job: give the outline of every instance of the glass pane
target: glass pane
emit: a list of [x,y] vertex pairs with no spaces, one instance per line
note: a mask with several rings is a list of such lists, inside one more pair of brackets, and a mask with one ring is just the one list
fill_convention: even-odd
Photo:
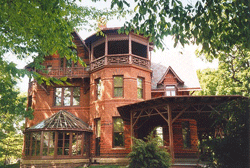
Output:
[[77,141],[77,155],[81,155],[82,144],[83,144],[81,137],[79,137],[79,139]]
[[70,106],[70,97],[64,97],[64,106]]
[[64,155],[69,155],[69,148],[65,148],[64,151]]
[[63,147],[63,140],[58,140],[58,147]]
[[49,148],[49,156],[53,156],[54,154],[54,148]]
[[101,81],[102,80],[98,79],[96,81],[96,91],[97,99],[99,100],[101,97]]
[[80,96],[80,87],[74,87],[73,90],[73,96]]
[[62,92],[62,88],[56,88],[56,89],[55,93],[56,97],[61,97]]
[[123,87],[123,77],[121,76],[114,76],[114,87]]
[[171,96],[171,92],[170,91],[166,91],[166,96]]
[[57,155],[62,155],[62,150],[63,152],[62,148],[58,148],[57,151]]
[[123,88],[114,88],[114,97],[123,97]]
[[67,87],[65,87],[64,90],[64,97],[70,97],[71,95],[71,89]]
[[137,78],[137,88],[142,88],[142,78]]
[[166,89],[175,89],[175,86],[166,86]]
[[123,132],[124,130],[123,120],[120,118],[115,118],[114,121],[114,132]]
[[176,92],[175,91],[171,91],[171,95],[174,96],[176,95]]
[[73,103],[74,107],[75,105],[79,105],[80,99],[80,97],[73,97]]
[[124,146],[124,142],[123,133],[121,132],[119,133],[114,133],[114,146],[120,146],[120,147]]
[[36,156],[39,156],[40,154],[40,148],[41,142],[39,141],[37,141],[36,154]]
[[143,96],[142,89],[137,89],[137,98],[143,98]]
[[101,131],[101,121],[99,118],[96,122],[96,137],[100,137]]
[[191,147],[191,143],[190,130],[189,122],[187,120],[186,122],[182,122],[182,129],[183,143],[183,147],[185,148],[189,148]]
[[158,144],[159,146],[163,146],[164,145],[163,136],[163,127],[157,127],[156,130],[156,135],[158,138]]
[[43,156],[47,156],[48,152],[47,150],[49,150],[47,148],[43,148]]
[[57,106],[61,106],[61,97],[55,97],[55,105]]

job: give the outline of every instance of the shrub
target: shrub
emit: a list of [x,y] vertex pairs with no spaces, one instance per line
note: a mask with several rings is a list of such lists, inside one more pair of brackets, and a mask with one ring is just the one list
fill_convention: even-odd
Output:
[[140,139],[133,138],[133,143],[131,154],[130,152],[128,156],[130,159],[129,168],[166,168],[170,167],[171,163],[170,154],[164,148],[160,148],[157,144],[158,144],[158,139],[157,137],[153,137],[153,133],[150,134],[150,135],[145,138],[145,141]]

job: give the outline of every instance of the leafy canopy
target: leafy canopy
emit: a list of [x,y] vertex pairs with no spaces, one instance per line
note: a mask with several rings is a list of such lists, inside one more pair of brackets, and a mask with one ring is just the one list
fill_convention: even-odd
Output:
[[[120,31],[125,32],[133,30],[137,33],[141,33],[149,37],[151,41],[153,41],[155,45],[161,48],[163,47],[163,40],[165,36],[173,35],[176,46],[179,41],[182,45],[192,43],[199,45],[202,45],[202,51],[213,57],[217,57],[218,52],[224,51],[225,52],[230,52],[236,45],[243,49],[246,49],[250,47],[249,38],[250,31],[249,26],[249,11],[248,1],[242,0],[235,0],[231,1],[223,0],[197,0],[194,4],[190,3],[186,4],[178,0],[157,0],[153,1],[149,0],[133,0],[136,4],[134,9],[135,13],[134,17],[130,21],[125,23],[125,27]],[[125,5],[131,5],[125,0],[112,0],[112,7],[117,5],[119,8],[123,9]]]

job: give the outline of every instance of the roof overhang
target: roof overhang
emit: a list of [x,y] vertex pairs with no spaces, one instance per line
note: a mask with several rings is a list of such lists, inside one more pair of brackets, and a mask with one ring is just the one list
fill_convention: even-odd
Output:
[[[130,120],[131,115],[131,112],[145,111],[148,110],[158,108],[158,109],[167,105],[172,105],[170,106],[176,107],[181,105],[180,109],[186,106],[195,105],[197,106],[202,105],[217,105],[233,100],[246,98],[247,100],[247,97],[240,96],[236,95],[231,95],[233,96],[170,96],[155,98],[148,100],[132,104],[121,106],[117,108],[121,116],[124,120]],[[212,111],[211,108],[210,111]]]

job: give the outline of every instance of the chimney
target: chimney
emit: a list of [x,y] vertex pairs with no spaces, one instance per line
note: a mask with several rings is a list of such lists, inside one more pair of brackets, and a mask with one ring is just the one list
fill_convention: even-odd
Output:
[[107,28],[107,21],[105,17],[100,17],[98,20],[98,27],[102,30],[106,28]]

